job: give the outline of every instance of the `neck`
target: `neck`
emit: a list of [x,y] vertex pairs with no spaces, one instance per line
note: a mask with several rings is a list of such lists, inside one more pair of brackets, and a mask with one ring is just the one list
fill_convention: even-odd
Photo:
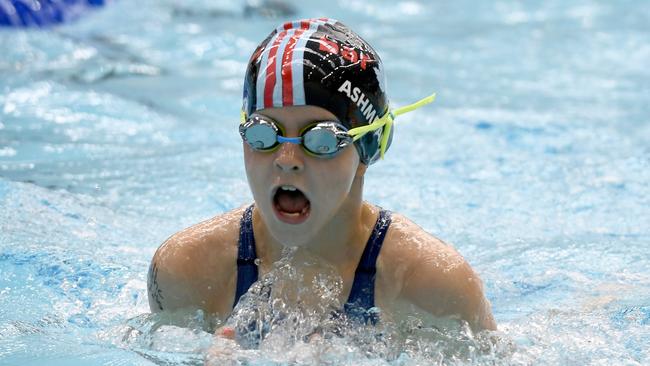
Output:
[[350,260],[361,247],[361,251],[365,242],[362,238],[365,232],[364,217],[364,204],[361,197],[361,188],[358,192],[354,192],[360,184],[354,183],[349,199],[345,201],[336,214],[320,231],[310,243],[308,246],[299,248],[297,252],[305,251],[309,255],[317,257],[335,265],[343,264]]

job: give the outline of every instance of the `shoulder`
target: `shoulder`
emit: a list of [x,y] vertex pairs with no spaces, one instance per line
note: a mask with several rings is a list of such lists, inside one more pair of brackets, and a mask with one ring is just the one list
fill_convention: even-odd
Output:
[[467,262],[464,259],[453,247],[427,232],[415,223],[401,214],[392,212],[391,215],[391,224],[387,233],[384,245],[382,249],[383,257],[398,262],[397,264],[405,271],[410,272],[421,266],[427,266],[432,270],[439,269],[445,272],[445,276],[448,276],[449,269],[460,268]]
[[192,264],[196,260],[205,260],[209,257],[214,256],[221,258],[222,250],[236,249],[236,244],[238,240],[240,223],[245,207],[241,207],[214,217],[177,232],[165,241],[157,250],[153,259],[160,264],[174,265],[183,268],[189,272],[201,270]]
[[382,258],[391,263],[384,263],[386,268],[399,269],[391,278],[400,284],[397,297],[435,316],[446,316],[459,317],[467,321],[474,329],[490,328],[494,327],[489,304],[485,298],[482,283],[479,277],[469,264],[455,248],[425,231],[421,227],[402,215],[393,212],[391,225],[386,238],[386,247],[382,249]]
[[236,269],[237,246],[239,235],[240,220],[246,207],[241,207],[191,226],[171,236],[158,248],[152,260],[148,275],[148,287],[150,308],[154,311],[176,309],[186,307],[197,307],[212,311],[223,312],[226,308],[224,304],[216,303],[216,298],[224,298],[224,290],[228,288]]

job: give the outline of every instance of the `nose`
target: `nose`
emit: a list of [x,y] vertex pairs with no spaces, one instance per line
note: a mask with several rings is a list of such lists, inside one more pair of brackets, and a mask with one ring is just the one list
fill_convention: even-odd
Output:
[[303,151],[302,153],[301,148],[299,145],[292,143],[282,143],[276,154],[274,162],[275,167],[284,172],[299,172],[304,170]]

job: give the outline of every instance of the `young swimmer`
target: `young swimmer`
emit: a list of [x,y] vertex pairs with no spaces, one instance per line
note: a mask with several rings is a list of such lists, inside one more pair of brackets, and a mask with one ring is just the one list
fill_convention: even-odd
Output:
[[[382,157],[391,143],[393,118],[432,100],[434,96],[405,108],[389,109],[382,63],[376,52],[354,32],[336,20],[320,18],[285,23],[273,31],[257,48],[249,61],[244,84],[242,119],[239,129],[243,142],[245,170],[255,204],[225,213],[181,231],[164,242],[153,257],[148,278],[149,302],[153,312],[191,308],[199,308],[224,320],[253,283],[272,270],[286,248],[293,248],[295,257],[311,258],[308,266],[296,260],[296,270],[313,279],[321,268],[332,268],[343,282],[339,300],[344,313],[368,323],[381,320],[367,310],[377,306],[382,315],[399,320],[411,315],[463,319],[474,331],[496,328],[480,279],[459,253],[403,216],[385,210],[362,199],[364,175],[368,167]],[[232,328],[221,333],[232,337]]]

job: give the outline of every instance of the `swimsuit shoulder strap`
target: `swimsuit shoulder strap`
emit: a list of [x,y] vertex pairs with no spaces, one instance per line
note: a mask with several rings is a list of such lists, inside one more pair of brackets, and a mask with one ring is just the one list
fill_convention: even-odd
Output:
[[237,282],[236,293],[234,301],[233,308],[236,306],[241,296],[246,293],[253,283],[257,281],[258,277],[258,268],[254,261],[257,259],[253,229],[252,216],[254,205],[250,205],[245,211],[240,222],[240,230],[238,246],[237,271]]
[[381,209],[377,220],[371,235],[367,243],[356,270],[350,294],[347,302],[344,307],[345,311],[349,316],[360,317],[367,323],[369,320],[373,325],[378,320],[376,316],[369,315],[367,311],[375,306],[374,301],[374,295],[376,271],[376,262],[387,232],[391,222],[391,216],[389,211]]

